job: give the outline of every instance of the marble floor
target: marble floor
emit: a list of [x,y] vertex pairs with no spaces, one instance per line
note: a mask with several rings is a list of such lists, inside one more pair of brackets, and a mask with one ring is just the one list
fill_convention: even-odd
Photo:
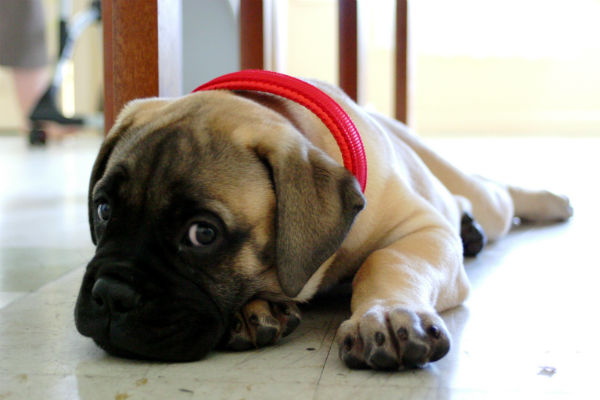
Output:
[[597,255],[599,214],[600,139],[541,139],[430,139],[430,143],[448,158],[467,169],[499,179],[537,187],[546,187],[570,195],[576,215],[567,223],[541,226],[517,226],[504,240],[492,244],[479,256],[465,266],[474,288],[466,304],[443,315],[453,337],[453,346],[447,357],[424,368],[405,372],[350,371],[340,362],[333,340],[338,324],[348,315],[344,300],[304,307],[302,325],[275,347],[240,353],[214,352],[201,362],[177,364],[143,362],[112,358],[76,332],[73,321],[73,306],[85,263],[93,252],[87,225],[86,206],[87,179],[100,139],[78,136],[43,149],[29,149],[20,138],[0,136],[0,399],[339,399],[598,399],[597,362],[600,358],[598,310],[600,305],[600,262]]

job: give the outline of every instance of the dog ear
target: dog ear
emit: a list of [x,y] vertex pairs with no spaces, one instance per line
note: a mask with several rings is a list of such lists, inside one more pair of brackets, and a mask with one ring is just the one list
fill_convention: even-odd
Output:
[[95,211],[92,197],[94,187],[98,181],[104,174],[109,159],[117,143],[131,127],[134,123],[134,119],[140,119],[137,115],[140,108],[152,108],[152,99],[139,99],[131,101],[125,105],[116,120],[106,137],[100,149],[93,166],[88,189],[88,214],[90,230],[93,244],[97,244],[97,240],[94,228],[93,221]]
[[88,215],[92,241],[96,246],[97,242],[97,239],[94,227],[94,214],[96,211],[94,207],[93,190],[96,184],[104,174],[109,159],[116,145],[128,128],[129,124],[123,124],[122,121],[117,120],[105,139],[94,162],[90,179],[88,191]]
[[97,242],[97,239],[94,227],[94,214],[96,211],[94,207],[93,192],[94,187],[98,181],[103,175],[110,156],[118,140],[120,135],[114,135],[106,138],[100,149],[93,166],[88,189],[88,218],[92,241],[96,246]]
[[291,297],[296,297],[312,275],[339,247],[347,235],[356,216],[365,207],[365,199],[354,176],[319,149],[305,140],[295,146],[274,146],[257,152],[271,167],[276,197],[276,247],[277,269],[280,283],[285,294]]

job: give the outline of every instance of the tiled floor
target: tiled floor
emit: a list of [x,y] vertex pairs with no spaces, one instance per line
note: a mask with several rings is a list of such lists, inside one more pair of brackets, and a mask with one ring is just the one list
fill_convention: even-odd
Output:
[[421,370],[393,373],[347,370],[337,357],[337,348],[332,344],[336,328],[346,315],[345,303],[305,307],[303,324],[278,346],[244,353],[213,352],[205,361],[182,364],[137,362],[109,357],[76,332],[73,322],[73,306],[84,266],[93,251],[88,232],[85,200],[88,175],[99,140],[79,137],[45,149],[28,149],[20,139],[0,137],[0,399],[299,399],[540,399],[598,398],[597,363],[600,358],[598,311],[600,304],[600,263],[596,250],[598,245],[599,204],[600,139],[437,139],[430,142],[450,159],[470,170],[515,182],[554,189],[571,195],[576,215],[570,222],[558,225],[517,227],[505,240],[492,244],[476,259],[466,264],[474,289],[466,304],[443,315],[455,339],[449,356]]

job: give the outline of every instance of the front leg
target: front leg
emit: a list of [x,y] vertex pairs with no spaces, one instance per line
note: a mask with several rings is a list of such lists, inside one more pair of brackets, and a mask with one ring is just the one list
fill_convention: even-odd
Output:
[[352,316],[340,326],[337,335],[340,358],[351,368],[396,369],[419,367],[443,357],[450,349],[450,336],[443,321],[437,312],[459,305],[468,294],[468,282],[464,271],[460,238],[448,226],[435,226],[422,228],[371,254],[359,269],[354,279],[351,306]]

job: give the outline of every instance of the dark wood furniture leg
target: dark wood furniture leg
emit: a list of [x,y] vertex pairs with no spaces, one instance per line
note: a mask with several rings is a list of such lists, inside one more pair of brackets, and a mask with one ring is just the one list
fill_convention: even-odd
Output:
[[109,131],[118,113],[125,103],[136,98],[164,95],[178,95],[181,85],[181,35],[180,0],[104,0],[102,4],[104,63],[104,97],[105,131]]

